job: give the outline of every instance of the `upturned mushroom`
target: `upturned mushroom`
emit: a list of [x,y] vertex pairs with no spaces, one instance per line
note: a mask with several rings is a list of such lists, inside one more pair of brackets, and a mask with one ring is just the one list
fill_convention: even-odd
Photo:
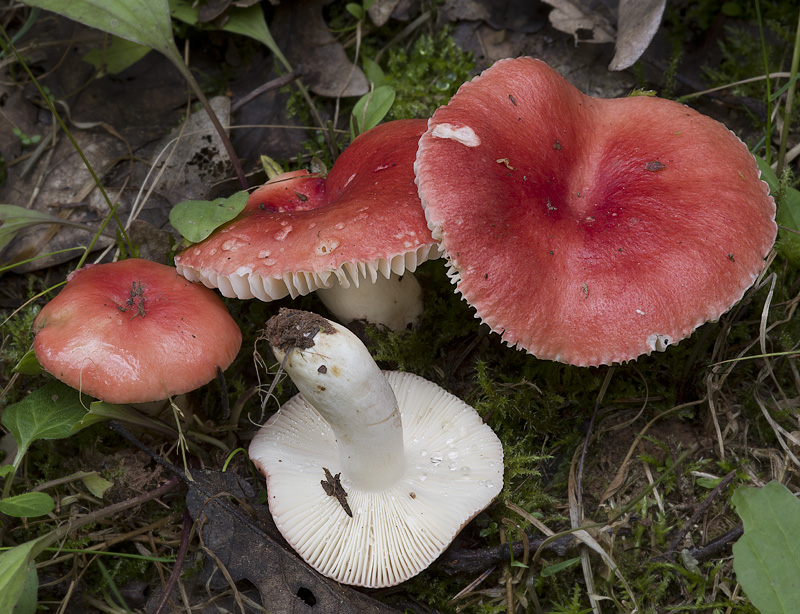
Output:
[[304,560],[321,573],[343,583],[375,588],[395,585],[421,572],[446,548],[465,524],[492,501],[503,485],[503,451],[498,438],[471,407],[434,384],[410,373],[381,372],[362,343],[347,329],[312,313],[283,309],[267,323],[267,337],[278,360],[282,361],[300,393],[283,405],[256,434],[249,448],[250,458],[266,477],[269,507],[279,531]]
[[425,260],[439,257],[438,247],[427,226],[414,182],[413,165],[418,139],[426,129],[425,120],[401,120],[382,124],[360,135],[337,159],[326,178],[302,170],[283,174],[252,192],[242,213],[205,240],[184,250],[175,259],[178,271],[188,278],[219,289],[224,296],[269,301],[289,296],[293,298],[314,291],[343,324],[360,318],[398,331],[416,322],[422,310],[421,290],[412,273]]
[[605,100],[586,96],[540,60],[520,58],[501,60],[461,88],[449,103],[435,112],[420,142],[415,168],[419,192],[430,228],[446,253],[450,277],[478,317],[506,342],[542,358],[586,366],[628,361],[678,342],[706,321],[714,321],[739,300],[761,272],[776,236],[775,205],[748,149],[726,126],[679,103],[647,96]]
[[129,259],[113,263],[85,266],[69,274],[65,286],[57,296],[44,306],[34,321],[34,351],[41,366],[56,378],[90,396],[112,403],[144,403],[161,400],[193,390],[215,378],[217,368],[224,369],[233,361],[241,345],[241,332],[220,298],[213,291],[180,277],[173,268],[146,260]]

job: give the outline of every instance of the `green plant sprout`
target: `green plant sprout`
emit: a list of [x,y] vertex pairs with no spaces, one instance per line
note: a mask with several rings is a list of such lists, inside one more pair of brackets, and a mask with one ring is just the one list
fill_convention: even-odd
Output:
[[12,130],[13,134],[19,139],[24,148],[37,143],[41,140],[41,135],[37,135],[29,136],[25,134],[17,127],[13,127]]

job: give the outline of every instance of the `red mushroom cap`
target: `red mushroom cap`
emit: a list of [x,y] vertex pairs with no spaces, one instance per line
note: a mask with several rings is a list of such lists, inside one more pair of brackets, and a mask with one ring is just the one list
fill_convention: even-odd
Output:
[[289,295],[293,297],[331,286],[336,278],[345,288],[352,284],[358,287],[360,277],[375,280],[379,272],[388,278],[391,272],[401,275],[439,252],[427,226],[414,181],[413,164],[419,138],[426,129],[426,120],[399,120],[380,125],[360,135],[337,159],[326,179],[301,171],[283,174],[253,192],[243,212],[231,222],[221,227],[205,240],[186,249],[175,258],[180,273],[193,280],[200,280],[210,287],[218,287],[224,295],[268,301]]
[[95,398],[114,403],[143,403],[162,399],[198,388],[215,377],[217,367],[224,369],[233,361],[241,345],[241,332],[222,301],[213,291],[180,277],[174,268],[146,260],[129,259],[121,262],[86,266],[71,273],[63,290],[41,310],[34,323],[34,351],[42,367],[61,381]]
[[704,322],[714,320],[738,301],[760,273],[776,236],[775,205],[751,155],[743,143],[723,125],[676,102],[650,97],[599,99],[586,96],[541,61],[523,58],[500,60],[473,81],[462,86],[449,104],[436,110],[421,141],[415,167],[421,200],[434,237],[441,240],[457,289],[482,319],[509,344],[524,348],[539,357],[584,366],[626,361],[681,340]]

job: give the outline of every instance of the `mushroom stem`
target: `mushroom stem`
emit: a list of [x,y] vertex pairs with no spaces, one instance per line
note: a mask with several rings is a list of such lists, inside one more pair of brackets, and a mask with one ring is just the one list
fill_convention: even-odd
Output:
[[420,285],[411,272],[405,272],[401,277],[392,272],[388,279],[379,273],[373,284],[363,278],[357,288],[353,283],[347,288],[336,281],[332,287],[317,290],[317,295],[330,312],[341,322],[346,324],[354,320],[365,320],[374,324],[380,324],[396,332],[404,330],[410,325],[415,326],[423,310],[422,291]]
[[286,370],[304,398],[330,425],[338,442],[342,476],[350,481],[354,488],[370,491],[381,490],[393,484],[403,473],[406,467],[402,427],[397,401],[391,387],[364,345],[356,336],[344,327],[312,313],[282,308],[279,313],[268,321],[266,328],[267,337],[277,359],[283,362]]

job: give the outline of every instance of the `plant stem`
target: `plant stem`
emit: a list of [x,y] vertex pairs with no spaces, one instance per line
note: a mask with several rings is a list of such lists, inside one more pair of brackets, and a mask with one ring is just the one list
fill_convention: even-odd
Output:
[[800,64],[800,16],[799,14],[793,53],[792,62],[790,72],[790,85],[786,93],[786,98],[783,129],[781,135],[777,164],[776,173],[780,176],[783,170],[785,163],[786,150],[795,90],[796,78]]
[[[766,104],[767,104],[765,156],[764,158],[769,166],[771,163],[771,146],[772,124],[772,106],[771,85],[768,77],[765,82],[766,88]],[[764,64],[765,76],[770,74],[765,37],[764,38],[763,22],[760,9],[760,0],[755,0],[755,6],[760,36],[762,56]]]
[[166,606],[177,582],[181,574],[191,535],[192,519],[188,511],[184,509],[184,519],[180,545],[172,572],[166,585],[163,590],[161,597],[156,607],[153,611],[153,614],[161,614]]
[[188,67],[178,55],[177,59],[170,54],[167,56],[179,70],[195,94],[202,105],[222,141],[241,186],[244,191],[249,187],[242,167],[236,154],[226,129],[222,125],[219,120],[205,95]]

